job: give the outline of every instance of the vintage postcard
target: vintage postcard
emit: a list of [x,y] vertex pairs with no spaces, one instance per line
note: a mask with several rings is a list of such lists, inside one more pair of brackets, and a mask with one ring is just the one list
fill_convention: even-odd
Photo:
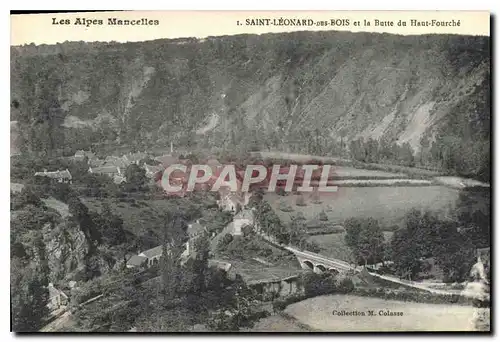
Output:
[[490,18],[489,12],[443,11],[120,11],[102,12],[11,14],[10,182],[11,330],[21,332],[402,332],[446,331],[490,332],[491,61]]

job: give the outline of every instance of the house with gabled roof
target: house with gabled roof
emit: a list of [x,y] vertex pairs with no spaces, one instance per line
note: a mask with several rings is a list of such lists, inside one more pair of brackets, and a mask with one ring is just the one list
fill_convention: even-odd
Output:
[[72,183],[72,176],[68,169],[65,170],[50,171],[45,170],[42,172],[35,172],[34,176],[41,177],[46,177],[56,182],[61,183]]
[[245,193],[237,192],[233,192],[228,189],[222,186],[219,190],[219,199],[217,203],[220,209],[224,211],[231,211],[235,213],[240,209],[245,207],[249,202],[251,195],[249,192]]
[[126,179],[123,173],[121,168],[116,166],[102,166],[98,167],[89,167],[88,172],[91,173],[100,174],[105,175],[111,178],[115,184],[120,184],[126,181]]
[[254,213],[252,209],[243,209],[234,216],[233,221],[234,227],[233,225],[233,230],[232,235],[241,235],[242,233],[242,228],[245,226],[253,226],[254,224]]
[[154,179],[156,179],[159,173],[161,173],[164,169],[164,167],[160,165],[149,165],[145,163],[142,165],[146,172],[146,176],[149,178]]
[[72,158],[76,161],[83,161],[86,157],[89,164],[91,160],[97,159],[95,154],[94,153],[90,151],[78,150],[77,152],[76,150],[74,157]]
[[[142,252],[137,255],[134,255],[129,258],[127,262],[127,267],[130,268],[145,266],[149,267],[158,264],[163,252],[163,247],[160,245]],[[181,256],[184,258],[188,257],[192,252],[192,246],[195,240],[199,237],[205,232],[209,233],[204,225],[200,224],[199,220],[196,220],[195,222],[188,224],[187,231],[188,236],[188,240],[185,244],[185,249]]]
[[127,159],[128,158],[113,156],[107,156],[104,161],[104,166],[110,166],[119,167],[123,169],[124,169],[132,163]]
[[116,184],[121,184],[126,182],[126,177],[122,175],[118,174],[117,174],[112,177],[113,178],[113,182]]
[[122,171],[120,167],[108,165],[109,166],[93,167],[89,167],[88,172],[90,173],[94,173],[107,175],[111,177],[115,175],[122,175]]
[[47,306],[50,312],[54,311],[68,304],[68,296],[62,291],[54,287],[53,283],[49,283],[48,287],[49,297],[48,301]]
[[209,235],[208,231],[205,226],[200,223],[200,220],[196,220],[195,222],[188,224],[187,232],[188,236],[188,240],[186,243],[186,248],[184,252],[183,251],[183,255],[187,255],[191,254],[193,245],[197,238],[201,237],[205,232],[207,237]]
[[89,161],[89,165],[92,167],[99,167],[104,166],[105,162],[104,160],[100,159],[94,159]]
[[180,164],[180,162],[177,157],[174,156],[170,154],[166,155],[164,155],[155,157],[154,160],[155,160],[161,163],[165,168],[171,165],[178,164]]
[[140,267],[146,264],[148,259],[146,257],[138,255],[132,255],[128,260],[126,266],[128,268],[133,268]]
[[158,264],[163,251],[163,247],[160,245],[140,253],[138,256],[140,257],[144,257],[146,261],[147,266],[149,267]]

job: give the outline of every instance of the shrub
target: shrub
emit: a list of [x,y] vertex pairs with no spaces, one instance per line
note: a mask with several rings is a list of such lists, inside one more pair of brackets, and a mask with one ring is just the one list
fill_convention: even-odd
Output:
[[219,243],[218,247],[220,248],[224,248],[228,246],[233,240],[234,239],[232,234],[228,233],[227,232]]
[[279,210],[283,212],[293,212],[294,210],[291,206],[285,203],[281,203],[279,207]]
[[321,211],[319,214],[319,220],[322,221],[328,221],[328,217],[324,211]]
[[276,191],[276,194],[280,196],[287,196],[287,193],[283,187],[278,187]]
[[353,281],[349,278],[344,278],[339,282],[338,287],[338,291],[341,293],[348,293],[353,292],[353,291],[355,288]]
[[301,301],[308,298],[305,294],[295,294],[273,301],[273,311],[276,311],[275,312],[284,310],[288,305]]
[[250,225],[246,225],[242,227],[242,233],[244,237],[250,236],[253,232],[254,230],[253,226]]
[[298,206],[305,206],[307,205],[303,196],[301,195],[299,195],[296,200],[296,203],[294,203]]
[[304,294],[308,297],[312,297],[320,295],[328,294],[336,292],[336,284],[335,279],[333,275],[329,273],[318,274],[310,272],[303,275],[301,279],[302,284],[304,289]]

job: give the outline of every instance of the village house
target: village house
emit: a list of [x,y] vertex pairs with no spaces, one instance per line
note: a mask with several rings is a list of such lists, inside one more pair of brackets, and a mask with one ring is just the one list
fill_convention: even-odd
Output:
[[161,245],[150,249],[143,252],[138,255],[140,257],[144,257],[146,263],[148,267],[159,264],[159,260],[162,255],[162,247]]
[[189,224],[187,229],[188,239],[185,246],[186,246],[184,253],[183,251],[183,256],[189,256],[193,251],[194,244],[197,238],[198,238],[204,234],[202,233],[207,233],[207,237],[208,236],[208,232],[205,226],[201,225],[199,220],[196,220],[196,222]]
[[147,258],[144,256],[136,255],[132,255],[128,260],[126,264],[126,267],[129,268],[136,268],[144,266],[147,264]]
[[235,213],[239,210],[243,208],[248,205],[251,196],[250,192],[245,193],[235,192],[231,192],[227,187],[221,187],[219,191],[219,200],[217,200],[217,204],[222,211],[230,211]]
[[124,169],[131,164],[130,163],[127,158],[120,157],[114,156],[107,156],[104,161],[103,167],[104,166],[110,166],[119,167],[123,169]]
[[232,235],[241,235],[242,233],[242,228],[245,226],[253,226],[254,224],[254,215],[253,210],[249,209],[244,209],[235,215],[233,219],[234,225],[234,234]]
[[113,182],[116,184],[121,184],[125,182],[126,182],[126,177],[121,175],[114,175],[113,178]]
[[216,201],[219,207],[222,211],[230,211],[235,213],[242,204],[243,202],[240,197],[236,194],[230,193],[226,194],[222,193],[222,194],[218,193],[220,194],[220,199]]
[[168,154],[169,155],[164,155],[155,157],[154,160],[158,162],[164,166],[166,168],[171,165],[178,164],[180,164],[180,162],[178,158],[172,155]]
[[94,167],[89,167],[88,172],[91,173],[102,174],[111,177],[115,175],[122,175],[122,172],[120,167],[114,166],[100,166],[102,167],[98,167],[92,168]]
[[151,179],[157,179],[158,177],[164,169],[161,165],[149,165],[145,163],[142,165],[146,172],[146,176]]
[[141,160],[142,160],[148,157],[148,154],[145,152],[138,152],[134,153],[129,153],[125,154],[122,156],[122,160],[129,164],[127,165],[134,164],[139,165]]
[[53,283],[49,283],[48,287],[49,293],[49,299],[47,305],[48,308],[50,312],[52,312],[68,304],[68,296],[63,292],[54,287]]
[[78,150],[75,154],[73,158],[75,161],[79,161],[80,162],[85,160],[86,157],[87,159],[87,163],[89,163],[93,160],[97,159],[94,153],[90,151]]
[[50,179],[51,181],[59,183],[67,183],[71,184],[72,182],[72,176],[68,169],[65,170],[59,171],[55,171],[47,172],[49,171],[45,170],[42,172],[37,172],[36,171],[35,176],[40,177],[46,177]]
[[[163,250],[161,245],[143,252],[142,252],[137,255],[132,255],[128,260],[126,264],[127,268],[132,268],[144,266],[150,267],[150,266],[158,264],[160,257],[162,256]],[[201,236],[205,232],[207,232],[206,227],[201,224],[197,219],[196,222],[190,223],[187,228],[188,240],[185,244],[185,249],[182,254],[181,257],[185,259],[193,252],[193,247],[195,240]]]
[[250,209],[244,209],[235,215],[232,222],[227,225],[226,229],[228,233],[234,236],[238,236],[242,235],[242,228],[246,226],[254,226],[254,212]]
[[208,262],[208,266],[211,267],[217,267],[217,268],[225,271],[226,272],[230,272],[231,268],[232,268],[232,264],[228,262],[214,259],[209,259]]
[[88,163],[90,167],[99,167],[104,165],[106,160],[95,158],[90,160],[89,161]]
[[102,166],[100,167],[89,167],[88,172],[91,173],[100,174],[105,175],[111,178],[115,184],[120,184],[126,181],[126,177],[122,174],[122,170],[120,167],[112,166]]

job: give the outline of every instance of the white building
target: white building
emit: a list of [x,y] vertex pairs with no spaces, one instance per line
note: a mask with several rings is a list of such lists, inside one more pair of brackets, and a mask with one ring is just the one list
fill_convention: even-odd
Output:
[[250,209],[244,209],[238,213],[234,216],[232,224],[233,224],[231,234],[234,235],[239,236],[237,235],[242,235],[242,228],[245,226],[253,226],[254,224],[254,214],[252,210]]
[[72,182],[72,176],[68,169],[61,171],[49,171],[45,170],[42,172],[37,172],[36,171],[35,176],[40,177],[46,177],[56,182],[61,183],[67,183],[71,184]]

